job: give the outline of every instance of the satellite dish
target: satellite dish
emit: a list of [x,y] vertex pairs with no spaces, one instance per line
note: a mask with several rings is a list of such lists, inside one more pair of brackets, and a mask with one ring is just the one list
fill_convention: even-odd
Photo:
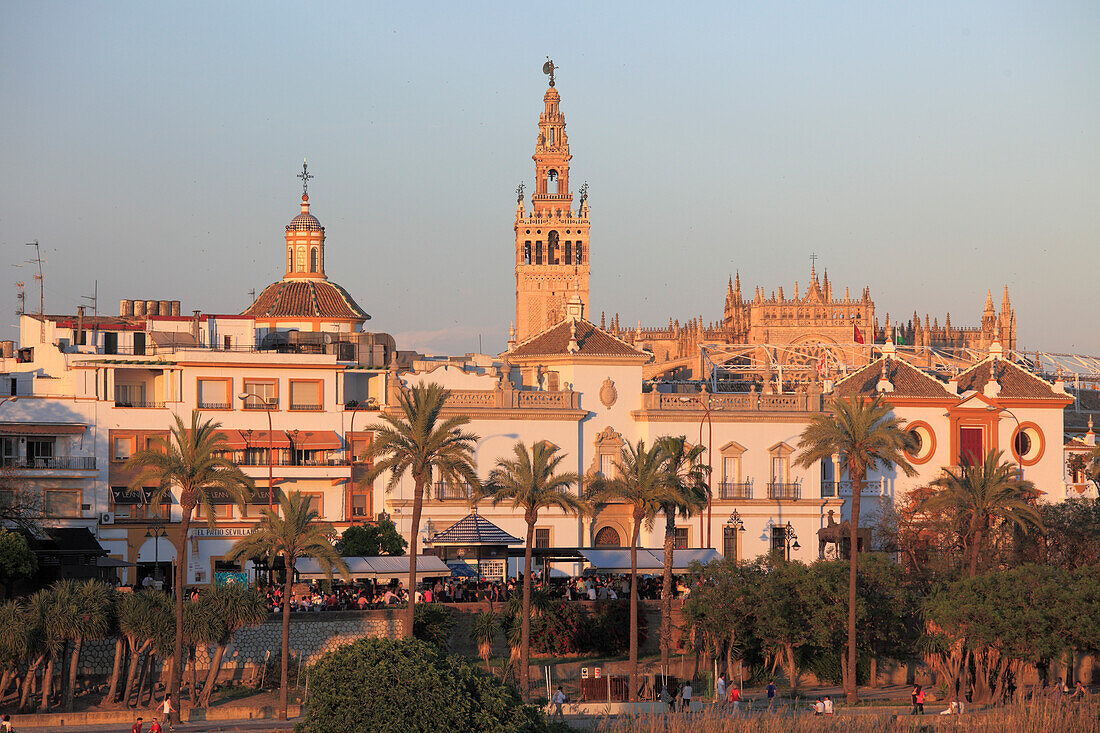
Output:
[[542,68],[543,73],[548,75],[552,73],[552,69],[551,62],[547,60],[544,64]]

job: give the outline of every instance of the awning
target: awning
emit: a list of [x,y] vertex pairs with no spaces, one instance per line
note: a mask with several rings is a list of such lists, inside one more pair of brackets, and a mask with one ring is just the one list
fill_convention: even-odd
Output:
[[267,448],[273,441],[273,447],[278,448],[291,448],[291,442],[286,433],[275,429],[269,440],[269,431],[265,430],[240,430],[239,432],[243,441],[242,448]]
[[108,557],[98,557],[96,560],[96,566],[103,568],[111,568],[136,567],[136,563],[128,562],[120,559]]
[[[343,558],[353,579],[374,579],[385,580],[408,576],[409,564],[409,556],[371,556],[369,557],[347,557]],[[422,555],[417,557],[417,569],[418,577],[449,577],[452,570],[435,555]],[[304,579],[319,579],[327,577],[316,560],[306,558],[298,561],[295,567],[300,577]],[[334,577],[338,577],[338,573],[334,573]]]
[[[269,499],[269,490],[265,483],[263,486],[255,485],[251,492],[246,498],[247,505],[268,505]],[[236,503],[227,491],[219,489],[208,489],[212,504],[217,505],[227,505]],[[276,490],[272,497],[276,506],[278,503],[278,492]]]
[[[596,549],[582,548],[579,553],[599,572],[620,573],[629,573],[631,569],[630,549]],[[704,564],[722,557],[715,549],[690,549],[676,550],[673,554],[673,572],[680,573],[686,572],[692,563],[699,562]],[[662,549],[652,549],[637,548],[637,571],[648,574],[663,571],[664,553]]]
[[174,331],[149,331],[150,337],[153,344],[160,346],[194,346],[198,344],[197,340],[192,333],[185,331],[176,332]]
[[0,424],[0,435],[82,435],[86,430],[86,426],[81,424],[65,423],[48,424],[44,423],[29,423],[5,422]]
[[245,442],[239,431],[235,430],[226,430],[215,433],[223,438],[225,448],[232,450],[241,450],[245,448]]
[[305,450],[337,450],[342,448],[342,442],[336,431],[299,431],[294,437],[292,442],[295,448]]
[[132,489],[128,487],[111,487],[112,497],[113,503],[117,505],[140,505],[146,503],[146,499],[141,489]]

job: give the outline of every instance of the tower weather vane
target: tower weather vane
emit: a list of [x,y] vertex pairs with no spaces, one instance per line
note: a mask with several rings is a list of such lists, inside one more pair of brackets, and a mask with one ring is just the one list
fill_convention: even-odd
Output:
[[549,82],[549,86],[554,87],[555,85],[555,80],[554,75],[556,67],[553,61],[547,55],[547,60],[543,66],[543,73],[548,74],[550,78]]
[[301,173],[296,176],[302,180],[303,184],[303,196],[308,196],[308,181],[314,178],[314,176],[308,173],[308,166],[307,161],[303,158],[303,168]]

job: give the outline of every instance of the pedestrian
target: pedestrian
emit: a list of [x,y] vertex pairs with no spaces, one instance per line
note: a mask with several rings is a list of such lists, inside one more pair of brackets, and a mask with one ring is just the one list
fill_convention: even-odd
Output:
[[172,706],[171,701],[171,694],[167,692],[162,703],[162,715],[165,719],[165,722],[171,731],[172,728],[172,715],[175,710]]
[[815,701],[811,707],[814,716],[820,716],[824,714],[824,704],[822,699],[820,696],[815,699]]
[[724,702],[726,694],[726,683],[723,675],[719,675],[716,681],[715,691],[716,695],[716,702],[720,708]]
[[567,699],[560,685],[559,685],[551,700],[555,708],[553,715],[559,717],[564,723],[564,718],[563,707]]
[[681,711],[690,711],[692,697],[693,691],[690,678],[685,683],[681,691]]
[[823,701],[823,710],[825,715],[830,715],[834,714],[834,705],[832,700],[830,696],[826,695]]
[[1073,699],[1084,700],[1088,695],[1088,691],[1080,680],[1077,680],[1075,684],[1075,690],[1069,697],[1069,699]]
[[162,729],[160,725],[156,716],[154,716],[150,725],[149,733],[162,733]]
[[9,714],[4,714],[0,720],[0,730],[3,733],[11,733],[14,731]]
[[131,733],[142,733],[143,725],[144,727],[143,719],[140,715],[136,720],[131,729]]
[[912,709],[911,714],[918,715],[923,715],[924,709],[925,694],[921,685],[916,684],[911,693]]
[[736,715],[739,711],[741,696],[740,688],[736,685],[731,685],[728,694],[728,701],[730,702],[733,713]]
[[771,710],[774,704],[777,692],[777,688],[772,678],[769,682],[766,688],[766,692],[768,701],[768,709]]

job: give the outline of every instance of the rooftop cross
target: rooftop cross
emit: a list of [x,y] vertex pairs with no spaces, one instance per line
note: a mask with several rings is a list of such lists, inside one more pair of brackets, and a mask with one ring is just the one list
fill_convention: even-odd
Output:
[[308,195],[308,181],[315,177],[308,173],[308,164],[304,158],[302,172],[296,176],[302,180],[303,184],[303,196]]

